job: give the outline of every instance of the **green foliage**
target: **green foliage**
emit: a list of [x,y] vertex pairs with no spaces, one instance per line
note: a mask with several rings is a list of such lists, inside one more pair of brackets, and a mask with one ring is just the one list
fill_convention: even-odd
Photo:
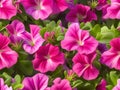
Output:
[[0,77],[4,78],[5,84],[9,85],[7,86],[12,86],[12,89],[15,90],[22,89],[23,87],[22,83],[22,79],[20,75],[17,74],[14,78],[9,75],[8,74],[4,72],[4,73],[1,74]]

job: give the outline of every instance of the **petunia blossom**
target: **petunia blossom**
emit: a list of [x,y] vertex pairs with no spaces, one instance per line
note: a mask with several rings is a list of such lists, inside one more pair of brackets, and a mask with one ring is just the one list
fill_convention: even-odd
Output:
[[9,87],[5,84],[3,79],[1,77],[0,79],[0,90],[13,90],[12,87]]
[[98,44],[97,40],[93,38],[93,37],[89,35],[89,32],[85,30],[81,30],[79,27],[79,24],[78,23],[74,23],[70,25],[65,35],[64,40],[61,41],[61,44],[62,48],[67,50],[70,51],[76,50],[80,53],[84,53],[88,54],[91,53],[96,50],[96,49],[98,45]]
[[107,12],[104,17],[104,19],[120,19],[120,0],[111,0],[111,5],[107,8]]
[[68,4],[67,4],[66,0],[53,0],[53,5],[52,6],[53,12],[52,13],[54,14],[64,11],[68,8]]
[[92,11],[91,11],[89,6],[84,5],[80,4],[78,4],[72,8],[71,9],[66,16],[66,20],[70,22],[89,22],[93,20],[97,20],[97,18],[96,14]]
[[6,19],[10,20],[11,18],[17,14],[17,9],[16,8],[12,3],[13,0],[0,0],[0,19]]
[[34,19],[38,20],[39,19],[43,20],[47,18],[52,12],[52,7],[53,3],[52,0],[21,0],[21,2],[24,7],[27,14],[31,15]]
[[11,67],[15,64],[16,64],[18,56],[18,54],[14,51],[10,49],[12,48],[9,48],[8,43],[9,45],[10,41],[8,37],[6,36],[2,36],[4,35],[0,34],[0,69],[6,68],[10,68]]
[[30,33],[28,32],[24,32],[22,35],[22,37],[24,40],[23,46],[24,50],[30,54],[32,54],[36,52],[43,43],[44,41],[45,40],[41,37],[39,31],[40,33],[40,27],[36,25],[30,25]]
[[99,73],[99,71],[92,65],[94,60],[96,56],[96,55],[95,51],[94,53],[88,54],[89,55],[81,54],[77,53],[73,58],[72,60],[74,64],[73,66],[73,70],[80,78],[81,76],[86,80],[91,80],[96,79]]
[[113,87],[113,89],[111,90],[120,90],[120,79],[117,80],[117,85]]
[[101,57],[101,63],[105,64],[106,65],[111,68],[116,68],[114,69],[120,70],[120,46],[119,48],[120,44],[120,38],[115,38],[110,41],[111,48],[103,53]]
[[102,10],[107,4],[107,0],[98,0],[97,9],[98,10]]
[[58,66],[59,65],[64,63],[64,54],[61,52],[60,51],[58,46],[54,46],[50,44],[45,45],[47,46],[41,46],[38,51],[37,51],[35,55],[35,60],[34,58],[33,63],[34,69],[43,73],[50,71],[54,71]]
[[97,10],[101,10],[102,12],[102,19],[105,19],[105,16],[107,12],[107,8],[110,6],[107,2],[107,0],[98,0],[98,3],[96,8]]
[[12,20],[12,23],[7,25],[6,28],[7,30],[10,34],[10,38],[11,42],[15,44],[15,43],[22,42],[22,38],[21,37],[24,32],[25,32],[25,28],[23,23],[22,22],[18,20],[14,20],[13,22]]
[[44,74],[39,73],[37,74],[32,77],[25,77],[22,83],[23,83],[24,86],[22,90],[45,90],[48,84],[48,78],[49,80],[48,76],[47,76]]
[[100,83],[97,85],[96,90],[107,90],[106,87],[107,83],[105,79],[102,79]]
[[59,78],[57,78],[52,82],[54,83],[50,88],[50,90],[72,90],[72,86],[71,88],[70,83],[68,80]]

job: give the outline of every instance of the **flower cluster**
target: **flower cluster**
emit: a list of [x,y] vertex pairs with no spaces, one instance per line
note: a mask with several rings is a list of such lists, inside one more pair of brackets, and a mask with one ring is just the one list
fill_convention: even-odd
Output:
[[119,74],[120,66],[120,0],[0,0],[0,90],[120,90],[120,72]]

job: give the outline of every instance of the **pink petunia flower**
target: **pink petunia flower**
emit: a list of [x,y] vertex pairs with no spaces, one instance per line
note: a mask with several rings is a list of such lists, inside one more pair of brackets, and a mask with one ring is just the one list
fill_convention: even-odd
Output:
[[9,19],[9,20],[14,16],[16,15],[17,11],[16,7],[12,4],[12,0],[0,0],[0,19]]
[[64,11],[68,8],[68,4],[67,4],[66,0],[53,0],[53,7],[52,5],[53,12],[52,13],[54,14]]
[[45,46],[41,46],[37,52],[36,51],[35,60],[34,58],[33,63],[34,69],[39,71],[43,73],[50,71],[54,71],[58,66],[59,65],[64,63],[64,54],[61,52],[60,51],[58,46],[55,46],[48,44]]
[[1,33],[0,35],[0,69],[7,68],[9,68],[15,64],[16,64],[18,56],[18,54],[14,51],[9,48],[8,45],[10,42],[9,38],[5,36],[4,37]]
[[100,83],[97,85],[96,90],[106,90],[106,86],[107,84],[105,79],[102,79]]
[[21,0],[21,2],[25,9],[27,14],[31,15],[34,19],[38,20],[39,19],[43,20],[47,18],[52,12],[52,4],[53,4],[52,0]]
[[97,9],[98,10],[102,10],[107,4],[107,0],[98,0]]
[[66,19],[67,21],[72,22],[89,22],[93,20],[97,20],[97,18],[96,14],[92,11],[91,11],[89,6],[86,6],[81,4],[77,4],[74,8],[71,8],[70,12],[67,14]]
[[99,72],[92,64],[96,56],[96,53],[95,52],[87,55],[83,54],[85,55],[77,53],[73,58],[72,60],[74,63],[73,67],[73,71],[80,77],[82,76],[85,80],[91,80],[96,79],[99,73]]
[[30,33],[26,32],[22,34],[22,37],[24,40],[23,46],[24,50],[30,54],[32,54],[36,52],[42,44],[43,44],[44,40],[40,35],[39,33],[40,31],[40,27],[36,25],[30,25]]
[[0,80],[0,90],[13,90],[12,87],[8,87],[8,86],[4,84],[4,81],[1,77]]
[[61,41],[61,45],[63,49],[65,49],[69,51],[76,50],[80,53],[84,53],[88,54],[94,52],[96,49],[98,45],[97,39],[96,41],[92,36],[90,36],[88,31],[84,30],[82,30],[79,28],[79,24],[78,23],[74,23],[70,25],[65,35],[64,40]]
[[23,82],[22,82],[24,86],[22,90],[45,90],[48,84],[48,78],[49,80],[48,76],[47,76],[44,74],[39,73],[37,74],[32,77],[28,77],[24,78]]
[[61,78],[57,78],[52,82],[54,83],[50,88],[50,90],[72,90],[72,86],[71,88],[70,83],[68,80],[64,79],[61,80]]
[[10,39],[12,43],[17,43],[22,41],[22,38],[21,37],[24,32],[25,32],[25,28],[23,23],[22,22],[18,20],[14,20],[13,22],[12,20],[12,23],[7,25],[6,28],[7,30],[10,34]]
[[104,17],[104,19],[120,19],[120,0],[111,0],[111,5],[107,8],[107,12]]
[[115,87],[114,86],[112,90],[120,90],[120,79],[117,80],[117,85]]
[[111,68],[114,68],[120,70],[120,38],[116,38],[112,39],[110,43],[111,47],[111,48],[103,53],[101,59],[101,63],[105,64],[106,65]]

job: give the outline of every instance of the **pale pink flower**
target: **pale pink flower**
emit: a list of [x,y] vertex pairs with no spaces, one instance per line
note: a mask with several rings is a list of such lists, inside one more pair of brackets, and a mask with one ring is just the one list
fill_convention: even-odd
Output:
[[97,40],[93,38],[93,37],[89,35],[89,32],[85,30],[81,30],[79,27],[79,24],[78,23],[74,23],[70,25],[65,35],[64,40],[61,41],[61,44],[62,48],[67,50],[70,51],[76,50],[80,53],[84,53],[88,54],[91,53],[96,50],[96,49],[98,45],[98,44]]
[[48,78],[49,80],[48,76],[47,76],[44,74],[39,73],[37,74],[32,77],[25,77],[22,83],[23,83],[24,86],[22,90],[45,90],[48,84]]
[[52,5],[53,12],[51,12],[55,14],[63,11],[64,11],[68,8],[68,4],[67,4],[66,0],[53,0],[53,7]]
[[110,41],[111,48],[103,53],[101,59],[101,63],[105,64],[106,65],[111,68],[114,68],[120,70],[120,38],[115,38]]
[[38,51],[37,51],[35,55],[35,60],[34,58],[33,63],[34,69],[43,73],[50,71],[54,71],[58,66],[59,65],[64,63],[64,54],[61,52],[60,51],[58,46],[54,46],[50,44],[45,45],[47,46],[41,46]]
[[97,85],[96,90],[107,90],[106,87],[107,83],[105,79],[102,79],[100,83]]
[[40,35],[40,27],[36,25],[30,25],[30,33],[28,32],[23,33],[22,36],[22,37],[24,40],[23,46],[24,50],[30,54],[32,54],[36,52],[42,44],[43,44],[44,40]]
[[52,4],[53,4],[52,0],[21,0],[21,2],[25,9],[26,13],[30,15],[35,19],[37,20],[40,19],[44,20],[45,19],[52,13]]
[[10,42],[9,38],[5,36],[4,37],[1,33],[0,35],[0,69],[7,68],[9,68],[15,64],[16,64],[18,56],[18,54],[14,51],[10,49],[8,45]]
[[0,90],[13,90],[12,87],[8,87],[8,85],[4,84],[4,81],[1,77],[0,80]]
[[68,14],[66,16],[66,20],[70,22],[88,22],[93,20],[97,20],[97,18],[96,14],[92,11],[91,11],[89,6],[84,5],[80,4],[77,4],[77,5],[72,8],[71,9],[69,13],[68,11]]
[[50,88],[50,90],[72,90],[72,86],[71,88],[70,83],[67,79],[56,78],[53,82],[54,83]]
[[111,90],[120,90],[120,79],[117,80],[117,85],[113,87],[113,89]]
[[0,0],[0,19],[10,19],[14,16],[16,15],[17,11],[16,7],[12,4],[12,0]]
[[120,0],[111,0],[111,5],[107,8],[107,12],[104,17],[104,19],[120,19]]
[[91,80],[96,79],[99,73],[99,72],[92,64],[96,56],[96,55],[95,51],[94,53],[88,54],[89,55],[81,54],[77,53],[73,58],[72,60],[74,63],[73,67],[73,71],[80,77],[82,76],[85,80]]

